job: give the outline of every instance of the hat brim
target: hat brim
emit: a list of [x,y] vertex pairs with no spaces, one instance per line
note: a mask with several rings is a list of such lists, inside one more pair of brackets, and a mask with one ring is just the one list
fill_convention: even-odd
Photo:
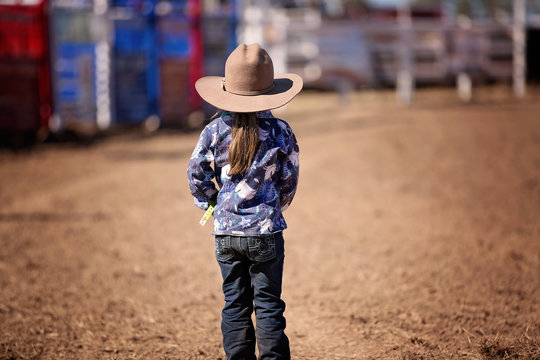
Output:
[[234,112],[256,112],[278,108],[286,104],[294,98],[301,90],[303,86],[303,80],[298,74],[282,74],[274,78],[275,85],[274,89],[266,93],[259,95],[240,95],[228,92],[222,89],[221,85],[223,77],[213,76],[208,76],[201,78],[196,82],[195,87],[200,96],[207,102],[219,109]]

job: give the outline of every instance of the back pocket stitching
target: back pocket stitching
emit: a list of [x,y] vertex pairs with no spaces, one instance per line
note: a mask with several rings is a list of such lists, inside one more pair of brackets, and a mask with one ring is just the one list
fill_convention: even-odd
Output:
[[230,238],[222,238],[220,239],[216,238],[215,245],[215,249],[216,259],[219,261],[225,261],[230,260],[233,256],[234,258],[234,252],[230,244]]
[[[275,245],[275,241],[272,237],[267,239],[261,239],[256,241],[254,246],[250,246],[249,249],[252,260],[259,262],[264,262],[273,259],[276,255]],[[268,250],[263,252],[261,250],[260,246],[262,241],[266,241],[268,246]]]

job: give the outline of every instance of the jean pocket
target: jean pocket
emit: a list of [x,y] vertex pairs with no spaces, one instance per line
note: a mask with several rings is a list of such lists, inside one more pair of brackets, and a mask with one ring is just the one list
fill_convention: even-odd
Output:
[[258,238],[253,241],[249,244],[249,255],[251,260],[257,262],[263,262],[268,261],[276,257],[276,248],[275,239],[272,237],[266,237],[264,238]]
[[229,260],[233,258],[234,256],[234,251],[231,246],[229,237],[216,237],[215,242],[215,249],[216,259],[219,261],[224,262]]

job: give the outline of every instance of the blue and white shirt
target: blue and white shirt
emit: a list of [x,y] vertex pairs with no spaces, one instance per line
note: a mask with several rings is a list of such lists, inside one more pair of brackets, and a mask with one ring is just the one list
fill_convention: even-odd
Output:
[[[214,212],[214,235],[225,235],[253,236],[270,234],[284,230],[287,226],[282,213],[292,202],[297,187],[299,171],[299,148],[294,133],[286,122],[273,116],[270,111],[257,112],[260,144],[251,166],[245,174],[229,175],[228,149],[231,142],[231,127],[234,114],[226,111],[205,127],[201,134],[190,159],[187,172],[190,189],[197,207],[206,210],[211,202],[216,204]],[[220,190],[218,190],[213,181],[214,177]]]

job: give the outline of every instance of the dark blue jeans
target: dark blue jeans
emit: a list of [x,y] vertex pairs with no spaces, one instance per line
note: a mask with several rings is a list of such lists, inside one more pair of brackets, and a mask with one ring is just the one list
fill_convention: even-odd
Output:
[[[257,343],[260,359],[268,360],[273,359],[290,359],[289,341],[284,331],[286,323],[283,313],[285,309],[285,304],[281,299],[282,279],[284,255],[284,240],[281,232],[262,237],[224,236],[217,235],[215,240],[216,250],[216,257],[220,266],[223,279],[223,290],[225,297],[225,304],[222,314],[222,321],[223,345],[228,360],[255,360],[255,343]],[[256,328],[255,330],[250,316],[255,309]]]

